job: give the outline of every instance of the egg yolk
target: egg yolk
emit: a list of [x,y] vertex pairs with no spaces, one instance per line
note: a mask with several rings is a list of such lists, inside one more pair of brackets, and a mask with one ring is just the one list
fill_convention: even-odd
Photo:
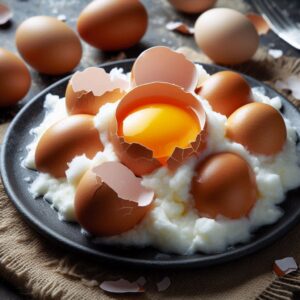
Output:
[[153,151],[153,157],[157,158],[161,163],[165,163],[174,151],[176,147],[183,148],[187,148],[196,138],[200,131],[200,126],[198,118],[192,110],[168,104],[157,103],[141,106],[134,110],[123,120],[121,132],[126,142],[131,143],[138,143]]

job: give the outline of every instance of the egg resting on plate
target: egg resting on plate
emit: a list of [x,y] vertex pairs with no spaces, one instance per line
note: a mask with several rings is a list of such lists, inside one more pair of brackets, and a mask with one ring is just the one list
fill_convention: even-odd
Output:
[[[221,80],[217,80],[216,89],[225,89],[227,97],[223,102],[228,103],[231,99],[240,104],[228,117],[211,109],[219,101],[210,97],[206,100],[201,95],[201,89],[213,76],[208,75],[202,66],[191,63],[181,55],[165,47],[155,47],[147,50],[137,59],[130,74],[125,75],[121,69],[113,69],[107,76],[107,90],[96,93],[90,85],[75,93],[79,98],[89,94],[89,101],[94,97],[99,108],[97,114],[91,114],[98,136],[99,151],[92,157],[85,153],[88,142],[82,145],[83,151],[69,161],[63,177],[55,178],[48,172],[40,173],[30,186],[30,190],[36,197],[41,195],[50,200],[63,220],[77,220],[91,236],[94,242],[144,246],[151,245],[163,251],[181,254],[191,254],[199,251],[210,253],[224,251],[230,245],[240,242],[248,242],[252,231],[258,227],[275,222],[283,214],[277,204],[284,200],[285,192],[300,185],[300,172],[296,150],[296,133],[290,122],[282,117],[279,111],[281,103],[279,98],[268,99],[259,88],[249,88],[241,75],[236,74],[237,87],[222,86],[222,72],[217,73]],[[53,125],[80,114],[72,114],[65,104],[71,99],[67,100],[49,94],[45,102],[46,116],[40,126],[34,129],[35,139],[28,147],[28,155],[24,162],[27,167],[36,168],[35,161],[36,150],[42,138]],[[259,153],[246,141],[252,140],[252,125],[261,126],[261,130],[256,129],[259,146],[264,149],[271,146],[264,134],[270,133],[274,127],[281,136],[273,149],[268,149],[267,155]],[[268,116],[264,123],[254,118],[230,121],[234,114],[248,105],[257,105],[261,108],[258,116]],[[112,92],[117,98],[104,103],[98,98]],[[143,65],[152,65],[148,72],[143,73]],[[167,58],[162,61],[155,60],[159,53]],[[187,76],[182,76],[183,67],[188,71]],[[237,133],[236,137],[231,134],[231,126]],[[212,89],[211,96],[221,93]],[[242,132],[242,140],[235,138]],[[161,69],[173,71],[161,73]],[[177,64],[179,72],[173,70]],[[153,65],[158,64],[157,70]]]

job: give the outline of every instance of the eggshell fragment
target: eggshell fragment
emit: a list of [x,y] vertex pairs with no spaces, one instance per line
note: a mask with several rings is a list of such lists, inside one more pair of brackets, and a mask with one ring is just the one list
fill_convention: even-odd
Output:
[[7,6],[1,3],[0,4],[0,25],[4,25],[5,24],[12,19],[13,15],[13,14],[10,8]]
[[170,278],[168,277],[164,277],[161,281],[156,284],[158,292],[161,292],[167,290],[171,284]]
[[279,260],[275,260],[273,267],[273,269],[276,275],[280,277],[286,275],[290,273],[298,270],[298,266],[294,258],[292,257],[287,257]]
[[128,82],[120,78],[113,77],[107,73],[102,68],[90,67],[81,72],[76,72],[70,80],[66,90],[66,105],[68,113],[72,115],[75,114],[87,114],[96,115],[102,105],[119,100],[125,93],[128,87]]
[[208,157],[197,166],[195,172],[196,174],[193,179],[191,192],[195,201],[195,206],[200,216],[211,218],[215,218],[221,215],[231,219],[238,219],[247,216],[257,199],[257,191],[254,173],[246,161],[238,155],[233,153],[225,152],[223,153],[213,154]]
[[118,106],[116,112],[116,119],[111,123],[110,134],[110,138],[119,159],[137,175],[142,175],[150,173],[154,170],[163,165],[159,160],[153,157],[153,152],[143,145],[135,143],[127,143],[122,135],[119,135],[118,128],[128,113],[145,103],[166,103],[179,106],[190,109],[195,113],[199,121],[201,130],[194,141],[190,143],[190,146],[184,149],[177,147],[169,158],[166,160],[165,165],[171,169],[175,169],[184,161],[192,156],[197,155],[205,149],[207,141],[207,133],[206,114],[200,102],[190,93],[188,93],[178,86],[166,83],[160,83],[156,82],[142,85],[135,88],[123,97]]
[[190,27],[186,24],[178,21],[179,22],[171,22],[167,23],[166,28],[171,31],[175,31],[179,32],[183,34],[189,35],[193,35],[194,33],[194,28]]
[[276,109],[269,105],[262,103],[254,102],[243,106],[237,110],[228,118],[226,126],[226,136],[230,139],[245,146],[251,153],[266,155],[274,155],[281,151],[286,141],[287,135],[285,123],[282,116]]
[[79,39],[75,32],[68,26],[54,17],[42,16],[34,16],[24,21],[18,28],[16,32],[16,45],[23,59],[35,69],[42,73],[52,75],[58,75],[66,73],[75,68],[81,59],[82,51],[82,47]]
[[213,110],[229,117],[235,110],[244,105],[252,102],[251,97],[252,97],[251,88],[245,79],[239,74],[235,72],[231,71],[222,71],[214,74],[204,81],[197,90],[198,94],[209,102]]
[[215,62],[219,64],[231,65],[243,63],[251,58],[257,50],[259,42],[259,36],[254,26],[250,20],[241,13],[235,10],[227,8],[214,8],[200,15],[195,24],[195,40],[200,49],[211,59]]
[[75,199],[75,211],[78,221],[82,227],[92,234],[98,236],[109,236],[123,233],[131,229],[141,221],[147,213],[151,210],[154,193],[141,185],[141,178],[136,177],[127,167],[118,162],[107,162],[88,170],[81,180],[77,188]]
[[17,56],[11,52],[4,49],[0,47],[0,107],[4,107],[16,104],[20,100],[26,95],[30,87],[31,83],[31,77],[28,69],[24,62]]
[[100,288],[105,291],[111,293],[117,294],[132,293],[140,293],[145,291],[143,287],[141,286],[136,282],[129,282],[128,280],[122,279],[118,279],[120,280],[112,281],[105,281],[100,284]]
[[87,5],[81,13],[78,19],[77,28],[80,35],[86,42],[95,47],[105,51],[114,51],[126,49],[133,46],[138,43],[145,33],[147,29],[148,19],[147,12],[143,4],[137,0],[96,0]]
[[148,49],[142,53],[140,55],[136,60],[133,66],[131,74],[131,82],[132,86],[137,86],[153,82],[164,82],[177,85],[188,91],[194,91],[197,85],[198,79],[198,74],[195,65],[190,61],[186,59],[184,55],[163,46],[156,46]]
[[268,33],[270,29],[270,28],[268,24],[262,16],[254,13],[249,13],[245,15],[252,23],[256,29],[259,35],[263,35]]
[[93,158],[96,153],[103,150],[103,146],[100,140],[98,132],[94,125],[92,116],[83,114],[81,115],[76,115],[68,117],[59,121],[46,130],[46,131],[39,140],[35,154],[35,160],[36,166],[39,171],[49,173],[55,177],[65,177],[65,172],[68,167],[68,163],[76,156],[84,154],[89,158]]
[[215,4],[216,0],[200,0],[202,1],[196,0],[168,0],[176,9],[185,13],[199,13],[204,11],[210,8]]

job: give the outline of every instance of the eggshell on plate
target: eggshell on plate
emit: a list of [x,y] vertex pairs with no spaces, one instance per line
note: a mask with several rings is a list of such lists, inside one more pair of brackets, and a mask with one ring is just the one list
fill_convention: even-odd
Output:
[[168,0],[172,6],[173,5],[177,10],[187,13],[199,13],[204,11],[210,8],[215,4],[216,0],[172,0]]
[[66,105],[68,113],[72,115],[75,114],[87,114],[96,115],[103,104],[115,102],[121,98],[125,94],[128,87],[128,81],[121,78],[116,78],[107,73],[102,68],[90,67],[81,72],[76,72],[69,81],[66,91]]
[[245,79],[239,74],[235,72],[231,71],[222,71],[214,74],[204,81],[201,85],[197,90],[198,94],[209,102],[213,110],[229,117],[235,110],[244,105],[252,102],[251,97],[251,88]]
[[96,153],[103,150],[103,146],[100,140],[98,132],[94,125],[92,116],[83,114],[79,115],[70,116],[59,121],[53,125],[43,134],[38,143],[35,154],[35,159],[36,167],[39,171],[49,173],[55,177],[65,177],[65,172],[68,167],[68,163],[76,156],[84,154],[89,158],[93,158]]
[[27,67],[23,61],[13,53],[2,48],[0,48],[0,107],[4,107],[16,104],[20,100],[26,95],[30,87],[31,83],[31,77]]
[[195,206],[200,216],[214,218],[221,216],[232,219],[238,219],[247,216],[257,200],[257,190],[254,173],[246,161],[238,155],[233,153],[225,152],[212,155],[208,157],[197,166],[195,170],[196,174],[193,179],[191,192],[195,201]]
[[82,47],[79,39],[76,33],[68,26],[54,17],[42,16],[35,16],[24,21],[18,28],[16,32],[16,44],[19,52],[26,62],[39,72],[51,75],[58,75],[66,73],[75,68],[80,61],[82,53]]
[[75,211],[77,219],[83,228],[92,234],[98,236],[109,236],[123,233],[131,229],[141,221],[147,213],[151,210],[154,197],[154,192],[145,188],[141,185],[141,178],[136,177],[127,167],[118,162],[106,162],[88,170],[81,180],[77,188],[75,199]]
[[[184,161],[190,157],[198,154],[205,149],[207,140],[207,133],[206,114],[200,102],[190,93],[186,92],[178,86],[166,83],[155,82],[138,86],[125,95],[120,102],[117,107],[115,120],[111,123],[110,132],[110,138],[115,151],[121,162],[131,169],[137,175],[143,175],[151,172],[160,166],[165,165],[171,169],[175,169]],[[132,142],[132,143],[126,142],[124,137],[119,129],[123,121],[133,110],[146,104],[152,104],[154,103],[166,103],[171,105],[178,106],[191,111],[195,116],[199,125],[200,130],[194,141],[191,141],[187,147],[183,148],[176,147],[170,156],[166,158],[164,163],[153,156],[153,151],[141,144]],[[142,122],[139,128],[143,128]]]
[[221,64],[227,64],[232,65],[242,63],[250,59],[257,50],[259,42],[259,36],[254,26],[250,20],[240,12],[227,8],[214,8],[200,15],[195,24],[195,40],[201,50],[211,59],[215,62]]
[[198,74],[195,65],[182,54],[172,50],[170,48],[162,46],[157,46],[148,49],[141,53],[134,63],[131,73],[131,82],[132,86],[137,86],[153,82],[165,82],[178,85],[187,91],[194,91],[198,82]]
[[138,43],[145,33],[147,29],[148,20],[147,11],[141,2],[137,0],[97,0],[91,2],[81,13],[78,19],[77,28],[80,35],[86,42],[95,47],[105,51],[113,51],[125,49],[133,46]]
[[251,153],[266,155],[274,155],[281,151],[286,141],[287,135],[285,123],[282,116],[276,109],[269,105],[262,103],[254,102],[241,107],[237,110],[228,118],[226,126],[226,136],[230,139],[245,146]]

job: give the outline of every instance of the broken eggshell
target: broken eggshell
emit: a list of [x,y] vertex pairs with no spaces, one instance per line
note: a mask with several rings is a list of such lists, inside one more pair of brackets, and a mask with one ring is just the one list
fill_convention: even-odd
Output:
[[141,221],[147,213],[151,210],[154,197],[154,192],[145,188],[141,184],[142,179],[135,176],[132,171],[122,164],[118,162],[106,162],[88,170],[82,178],[78,185],[75,197],[75,211],[78,221],[82,227],[90,233],[96,236],[110,236],[120,234],[131,229]]
[[106,73],[103,68],[91,67],[81,72],[79,71],[72,76],[68,84],[66,91],[66,104],[67,110],[70,115],[77,114],[87,114],[96,115],[98,112],[100,107],[105,104],[115,102],[123,96],[128,88],[128,81],[119,77],[114,77],[110,74]]
[[285,257],[285,258],[277,260],[275,260],[273,267],[273,269],[276,275],[280,277],[290,273],[298,270],[298,266],[294,258],[292,257]]
[[268,33],[270,29],[270,28],[268,24],[262,16],[258,14],[254,13],[247,13],[245,16],[250,20],[256,29],[259,35],[263,35]]
[[186,24],[180,21],[175,21],[177,22],[172,21],[166,24],[166,29],[170,30],[171,31],[176,31],[183,34],[189,35],[193,35],[195,31],[194,28],[190,27]]
[[190,109],[194,112],[200,124],[200,131],[195,140],[191,142],[189,147],[185,148],[176,148],[166,161],[165,165],[170,169],[176,169],[184,161],[193,156],[198,154],[205,149],[207,141],[207,133],[206,114],[200,102],[191,93],[185,92],[181,87],[167,83],[154,82],[136,87],[124,96],[118,105],[115,118],[110,126],[110,139],[114,147],[116,153],[121,162],[131,169],[138,176],[150,173],[163,165],[158,159],[153,157],[153,151],[138,143],[127,143],[124,138],[118,134],[119,127],[128,113],[145,104],[161,103],[170,104],[175,106]]
[[0,25],[4,25],[5,24],[12,19],[13,15],[13,14],[10,8],[7,6],[1,3],[0,4]]
[[140,55],[136,60],[131,71],[131,84],[133,87],[153,82],[164,82],[177,85],[190,92],[194,91],[198,82],[198,75],[196,66],[182,54],[163,46],[156,46],[148,49],[142,53]]
[[117,294],[132,293],[140,293],[145,291],[145,290],[137,281],[131,282],[127,280],[121,278],[121,279],[113,281],[104,281],[100,284],[100,288],[105,291],[111,293]]

